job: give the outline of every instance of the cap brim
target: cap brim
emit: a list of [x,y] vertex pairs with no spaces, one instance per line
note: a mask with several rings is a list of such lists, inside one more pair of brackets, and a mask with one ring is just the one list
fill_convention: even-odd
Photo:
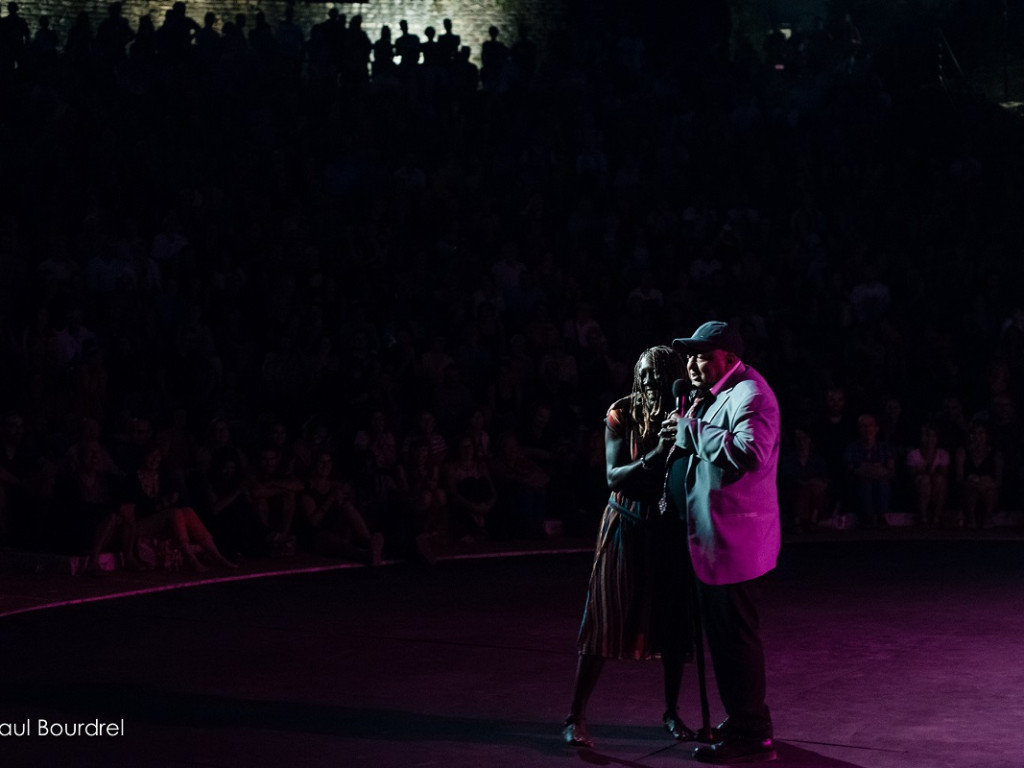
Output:
[[713,342],[709,342],[705,340],[698,340],[686,338],[676,339],[671,343],[675,351],[690,354],[703,354],[716,348]]

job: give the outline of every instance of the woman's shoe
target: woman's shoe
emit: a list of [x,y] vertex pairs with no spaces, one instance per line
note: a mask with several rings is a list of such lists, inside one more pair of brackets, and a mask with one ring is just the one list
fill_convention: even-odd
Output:
[[665,729],[675,740],[684,742],[696,739],[696,733],[685,725],[676,711],[670,710],[663,713],[663,724]]
[[587,747],[592,747],[593,743],[588,734],[585,718],[577,718],[571,715],[565,721],[562,733],[563,738],[566,743],[572,746]]

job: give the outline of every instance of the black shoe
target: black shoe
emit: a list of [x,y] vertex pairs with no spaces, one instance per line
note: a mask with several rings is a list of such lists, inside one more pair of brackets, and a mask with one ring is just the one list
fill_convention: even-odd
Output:
[[728,716],[717,725],[712,728],[713,742],[719,742],[725,740],[729,732],[730,725]]
[[704,744],[716,744],[720,741],[724,741],[729,736],[729,719],[727,716],[722,722],[706,731],[704,730],[697,731],[694,740]]
[[693,752],[694,758],[699,762],[713,764],[726,764],[769,761],[775,760],[777,756],[772,739],[757,740],[751,739],[728,739],[724,741],[710,745],[696,747]]
[[666,731],[677,741],[693,741],[696,737],[696,733],[685,725],[676,711],[670,710],[663,713],[663,724]]

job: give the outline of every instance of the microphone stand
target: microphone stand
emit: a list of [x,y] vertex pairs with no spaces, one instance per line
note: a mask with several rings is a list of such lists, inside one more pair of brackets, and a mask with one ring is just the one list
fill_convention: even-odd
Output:
[[[695,741],[706,744],[711,744],[715,741],[710,722],[710,713],[706,677],[706,662],[704,646],[704,636],[700,598],[700,592],[697,582],[697,578],[689,551],[686,554],[690,580],[691,602],[692,609],[694,649],[698,679],[701,713],[701,726],[695,737]],[[682,389],[683,380],[677,380],[673,385],[673,391],[677,398],[677,410],[682,415],[684,405]],[[689,511],[687,508],[685,519],[688,536],[689,526]]]
[[710,722],[710,713],[706,677],[706,663],[704,647],[704,636],[699,591],[691,562],[690,567],[692,601],[693,609],[693,625],[695,648],[695,654],[701,710],[701,726],[696,735],[695,740],[705,744],[711,744],[715,742]]

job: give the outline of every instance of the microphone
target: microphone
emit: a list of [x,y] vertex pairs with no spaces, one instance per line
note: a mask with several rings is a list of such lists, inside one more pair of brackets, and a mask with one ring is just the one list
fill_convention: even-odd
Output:
[[675,380],[672,385],[672,392],[676,402],[676,411],[681,415],[683,412],[683,408],[685,395],[689,387],[689,382],[685,379],[680,378]]

